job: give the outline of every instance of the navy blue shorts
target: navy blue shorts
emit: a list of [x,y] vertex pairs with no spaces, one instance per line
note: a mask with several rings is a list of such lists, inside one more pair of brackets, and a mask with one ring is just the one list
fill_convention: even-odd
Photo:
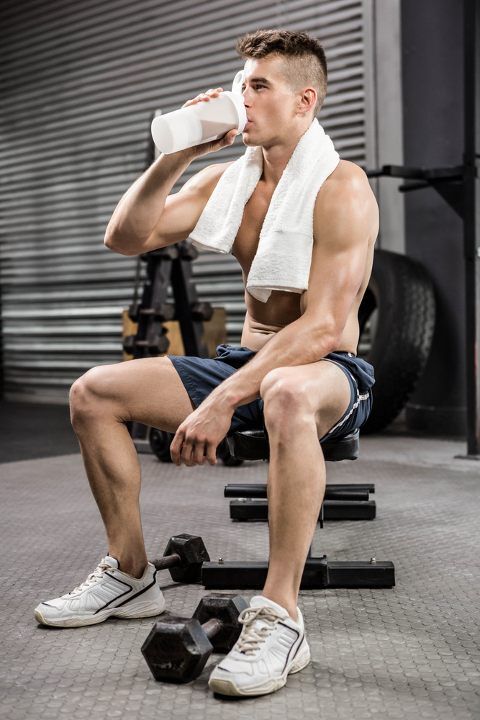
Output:
[[[195,408],[199,406],[202,402],[218,385],[253,358],[256,353],[248,348],[221,344],[216,347],[216,358],[201,358],[194,356],[184,356],[168,355],[179,375]],[[320,440],[340,438],[361,427],[366,421],[371,411],[373,399],[371,389],[375,382],[373,366],[365,360],[346,351],[328,353],[323,359],[331,361],[338,365],[347,376],[351,389],[351,400],[349,406],[342,417]],[[234,411],[228,436],[239,430],[265,429],[263,410],[264,400],[259,398],[249,403],[238,407]]]

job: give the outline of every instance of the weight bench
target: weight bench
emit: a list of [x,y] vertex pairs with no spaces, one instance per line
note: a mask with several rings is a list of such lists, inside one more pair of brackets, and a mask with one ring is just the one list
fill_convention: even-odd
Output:
[[[320,527],[323,528],[323,521],[372,520],[376,517],[376,502],[370,499],[370,494],[375,492],[375,484],[332,484],[326,483],[325,493],[319,516]],[[224,489],[224,497],[239,498],[229,503],[230,519],[238,521],[257,520],[268,520],[267,484],[250,484],[227,484]],[[263,455],[269,455],[269,449],[267,440],[263,431],[247,431],[244,438],[240,438],[228,445],[231,456],[234,452],[236,457],[259,452]],[[326,460],[348,459],[353,460],[358,456],[358,448],[342,445],[334,440],[325,440],[322,444],[323,453]],[[341,456],[344,451],[347,457]],[[259,445],[253,446],[254,441]],[[251,443],[251,447],[246,446]]]
[[[326,555],[313,558],[310,547],[305,565],[301,583],[301,589],[340,588],[390,588],[395,585],[394,566],[391,561],[378,561],[373,557],[368,561],[329,561]],[[200,580],[206,589],[262,589],[265,583],[268,567],[268,561],[259,562],[237,561],[228,562],[221,558],[216,562],[203,562]],[[227,438],[228,447],[233,458],[241,460],[269,460],[269,449],[268,434],[262,430],[248,430],[234,433]],[[358,429],[343,438],[336,440],[328,440],[321,443],[325,461],[354,460],[358,458],[360,432]]]

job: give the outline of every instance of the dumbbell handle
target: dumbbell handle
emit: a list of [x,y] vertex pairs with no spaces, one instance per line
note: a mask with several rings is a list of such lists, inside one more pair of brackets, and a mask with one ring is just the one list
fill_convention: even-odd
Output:
[[162,558],[151,561],[157,570],[167,569],[173,566],[178,566],[181,562],[181,558],[177,553],[169,555],[163,556]]
[[211,619],[200,625],[209,639],[218,633],[224,626],[223,622],[217,618],[211,618]]

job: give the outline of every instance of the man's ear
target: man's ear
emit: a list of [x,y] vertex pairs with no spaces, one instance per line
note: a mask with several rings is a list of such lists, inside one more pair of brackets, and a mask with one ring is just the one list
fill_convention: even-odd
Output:
[[312,88],[306,88],[302,93],[301,97],[299,110],[302,114],[306,114],[312,110],[315,106],[317,99],[317,95],[316,91]]

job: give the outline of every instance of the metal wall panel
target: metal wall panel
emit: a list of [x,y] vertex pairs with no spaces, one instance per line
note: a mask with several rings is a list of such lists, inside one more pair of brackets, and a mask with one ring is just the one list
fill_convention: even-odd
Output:
[[[116,255],[102,246],[105,227],[121,195],[144,170],[151,114],[156,108],[168,113],[208,87],[230,87],[234,73],[244,64],[233,50],[236,38],[253,29],[280,27],[307,31],[322,40],[329,66],[329,90],[319,118],[343,158],[366,164],[364,22],[362,0],[284,0],[280,2],[248,1],[235,8],[221,0],[204,3],[115,0],[74,2],[55,0],[17,0],[3,3],[0,51],[1,75],[0,196],[0,263],[5,397],[65,402],[72,381],[93,365],[121,360],[121,310],[131,301],[136,259]],[[193,267],[200,297],[228,310],[228,342],[239,343],[245,309],[241,272],[234,257],[202,252]],[[233,146],[214,156],[205,156],[191,165],[174,191],[192,174],[210,163],[236,158],[245,150],[239,137]]]

